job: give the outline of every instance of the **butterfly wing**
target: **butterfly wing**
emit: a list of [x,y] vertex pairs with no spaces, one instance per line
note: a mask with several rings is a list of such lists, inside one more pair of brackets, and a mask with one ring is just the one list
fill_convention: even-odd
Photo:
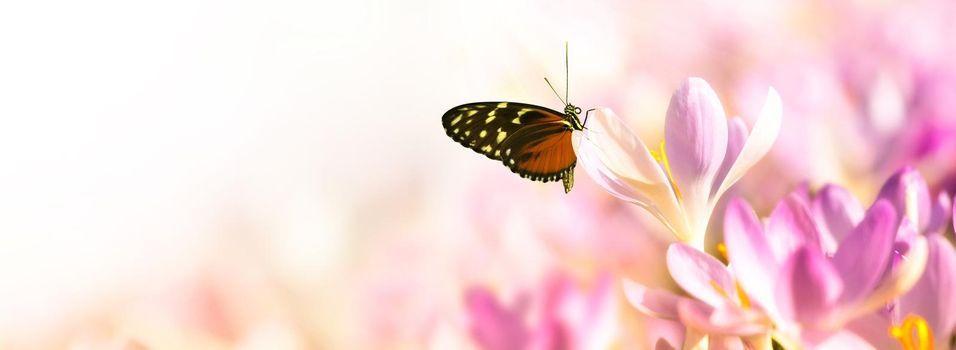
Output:
[[523,127],[543,122],[564,120],[559,112],[547,108],[522,103],[506,102],[480,102],[466,104],[455,107],[446,112],[442,118],[442,123],[447,135],[462,145],[495,160],[501,160],[502,146],[505,140]]
[[576,160],[570,140],[571,126],[561,113],[547,108],[523,103],[505,102],[482,102],[462,105],[451,109],[443,115],[442,122],[447,135],[457,142],[492,159],[500,160],[514,172],[524,177],[537,181],[547,182],[562,179],[565,183],[565,190],[569,191],[573,183],[573,170]]
[[519,130],[503,144],[502,162],[514,172],[532,180],[546,182],[563,180],[566,192],[569,192],[573,184],[573,170],[576,164],[576,157],[571,142],[572,131],[568,123],[562,122],[546,122],[528,126]]

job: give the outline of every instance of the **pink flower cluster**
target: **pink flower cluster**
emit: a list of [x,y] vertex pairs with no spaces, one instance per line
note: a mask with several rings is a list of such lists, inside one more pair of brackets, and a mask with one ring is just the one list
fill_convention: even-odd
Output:
[[[748,128],[741,118],[727,118],[718,96],[703,79],[690,78],[674,93],[667,111],[661,147],[650,147],[610,110],[604,108],[592,115],[586,129],[573,135],[580,166],[611,195],[636,205],[658,220],[673,238],[662,261],[645,261],[650,265],[665,265],[672,282],[638,282],[624,277],[620,289],[636,313],[677,326],[678,333],[657,334],[646,328],[659,349],[948,349],[956,332],[956,250],[947,234],[954,209],[946,191],[933,195],[918,169],[903,167],[885,181],[872,203],[865,207],[848,189],[832,183],[814,189],[803,184],[779,200],[768,215],[758,215],[744,194],[717,205],[732,186],[771,149],[782,125],[784,103],[772,87],[753,127]],[[507,307],[485,289],[472,289],[466,297],[474,340],[485,349],[592,349],[608,347],[608,331],[614,329],[613,294],[603,281],[589,291],[558,280],[545,283],[536,316],[530,318],[527,295]]]

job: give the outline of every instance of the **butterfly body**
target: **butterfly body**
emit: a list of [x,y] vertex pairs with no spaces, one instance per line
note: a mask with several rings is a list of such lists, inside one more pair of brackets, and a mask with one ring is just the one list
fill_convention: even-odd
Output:
[[512,102],[480,102],[460,105],[449,110],[442,116],[442,123],[447,135],[460,144],[492,159],[500,161],[512,171],[523,177],[536,181],[546,182],[562,180],[565,192],[569,192],[573,186],[573,171],[576,164],[576,157],[571,142],[572,131],[584,129],[579,117],[580,109],[570,104],[566,105],[563,113],[544,107],[529,104]]

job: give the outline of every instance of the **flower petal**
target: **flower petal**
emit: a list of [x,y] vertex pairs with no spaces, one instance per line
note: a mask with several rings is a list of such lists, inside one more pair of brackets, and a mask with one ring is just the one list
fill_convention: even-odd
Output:
[[475,341],[484,349],[499,349],[512,348],[516,349],[525,347],[530,340],[530,330],[526,328],[523,322],[523,312],[519,310],[510,310],[503,306],[491,292],[483,288],[472,288],[465,293],[466,305],[471,321],[470,332]]
[[625,278],[622,282],[623,291],[629,303],[639,311],[651,317],[664,319],[675,320],[678,318],[677,304],[681,298],[674,294],[664,290],[648,288],[633,281]]
[[783,261],[797,248],[807,245],[818,250],[822,249],[820,242],[820,236],[815,223],[805,203],[798,194],[790,194],[775,207],[769,219],[767,233],[767,239],[777,261]]
[[676,350],[676,348],[670,344],[667,340],[663,338],[659,338],[655,344],[654,350]]
[[708,350],[745,350],[743,342],[741,338],[733,336],[723,336],[714,334],[710,334],[708,341]]
[[661,167],[651,155],[646,146],[614,112],[609,109],[598,109],[590,118],[588,128],[584,131],[577,131],[572,134],[572,143],[580,164],[595,181],[613,195],[626,201],[633,202],[647,209],[677,234],[688,232],[684,218],[669,180]]
[[741,118],[732,118],[727,120],[728,141],[724,159],[711,187],[711,198],[716,200],[715,196],[730,169],[739,155],[748,136],[748,131],[746,126]]
[[951,208],[951,199],[947,193],[943,192],[938,194],[937,198],[932,207],[929,223],[925,231],[928,233],[940,233],[946,230],[945,226],[951,218],[949,208]]
[[924,232],[929,225],[931,210],[930,200],[927,183],[916,169],[911,167],[904,167],[892,175],[884,184],[877,197],[879,199],[887,199],[892,203],[899,214],[900,218],[907,216],[916,223],[919,232]]
[[718,199],[726,190],[740,179],[744,174],[748,170],[762,158],[766,155],[774,143],[779,133],[782,120],[783,111],[780,96],[774,88],[770,87],[763,108],[735,162],[734,162],[713,198]]
[[928,245],[925,236],[915,235],[909,243],[906,253],[889,275],[883,278],[875,289],[863,299],[843,307],[838,314],[831,318],[830,323],[837,326],[868,313],[878,310],[894,299],[911,289],[920,278],[925,268],[928,256]]
[[813,202],[813,213],[819,224],[825,252],[832,252],[836,251],[836,245],[846,237],[863,217],[864,213],[862,206],[856,198],[845,189],[836,185],[828,184],[821,189]]
[[832,260],[844,283],[844,291],[840,301],[844,302],[860,298],[871,291],[885,270],[888,264],[897,230],[895,224],[897,216],[891,204],[885,200],[879,200],[866,214],[865,218],[843,241],[840,245]]
[[894,338],[889,334],[888,329],[892,324],[887,316],[876,313],[869,313],[861,316],[850,321],[846,326],[846,330],[855,333],[864,339],[874,347],[878,349],[892,349],[900,347],[899,341]]
[[678,310],[681,322],[688,327],[698,329],[709,334],[715,334],[741,336],[751,336],[768,332],[772,324],[765,316],[752,310],[746,310],[731,304],[725,304],[721,306],[712,306],[697,300],[689,299],[683,299],[678,304]]
[[925,270],[922,276],[909,292],[901,298],[900,305],[903,315],[914,313],[924,318],[935,332],[944,335],[951,334],[956,324],[956,299],[952,296],[956,295],[956,251],[953,247],[944,237],[936,235],[926,237],[929,249]]
[[787,262],[783,264],[777,285],[777,301],[783,316],[803,324],[815,324],[826,316],[836,305],[844,286],[837,271],[818,249],[806,245],[796,250]]
[[674,243],[667,249],[667,265],[671,276],[683,290],[700,300],[710,305],[717,306],[731,302],[731,293],[736,291],[733,279],[726,267],[717,259],[688,245],[681,243]]
[[742,199],[734,198],[728,203],[724,219],[724,238],[727,248],[728,258],[740,285],[754,301],[762,306],[770,315],[777,315],[772,285],[766,281],[772,281],[776,274],[779,264],[775,259],[763,230],[763,226],[748,203]]
[[825,338],[809,340],[810,345],[808,348],[819,350],[842,350],[846,349],[863,350],[877,349],[865,339],[854,333],[846,330],[842,330],[832,334],[828,334]]
[[720,169],[727,147],[727,123],[723,108],[716,94],[704,80],[699,78],[690,78],[684,82],[671,98],[665,122],[665,149],[669,162],[671,174],[681,194],[680,200],[693,232],[697,233],[705,228],[711,210],[709,200],[714,177]]

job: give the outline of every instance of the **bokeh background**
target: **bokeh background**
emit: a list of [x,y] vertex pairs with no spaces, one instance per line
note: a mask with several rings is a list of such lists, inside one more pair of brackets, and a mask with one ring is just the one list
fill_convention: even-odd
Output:
[[542,78],[548,76],[563,91],[565,41],[570,45],[570,101],[584,108],[610,106],[653,146],[662,139],[663,117],[672,91],[688,76],[701,76],[715,88],[728,113],[752,122],[769,85],[779,90],[785,107],[783,130],[772,152],[734,188],[733,195],[744,196],[763,212],[795,185],[834,182],[848,187],[867,203],[889,173],[906,164],[918,167],[935,191],[956,191],[956,36],[950,34],[956,7],[951,1],[620,1],[598,2],[542,1],[189,1],[139,2],[98,0],[86,2],[10,2],[0,5],[0,248],[0,349],[293,349],[476,348],[469,294],[480,291],[509,306],[535,299],[557,279],[575,293],[604,290],[610,304],[590,336],[617,348],[646,349],[654,343],[645,336],[650,325],[624,303],[616,283],[623,276],[647,283],[668,283],[661,256],[670,236],[635,208],[610,197],[579,170],[575,190],[566,196],[558,184],[531,183],[446,138],[438,120],[444,111],[461,103],[488,100],[518,101],[562,108]]

